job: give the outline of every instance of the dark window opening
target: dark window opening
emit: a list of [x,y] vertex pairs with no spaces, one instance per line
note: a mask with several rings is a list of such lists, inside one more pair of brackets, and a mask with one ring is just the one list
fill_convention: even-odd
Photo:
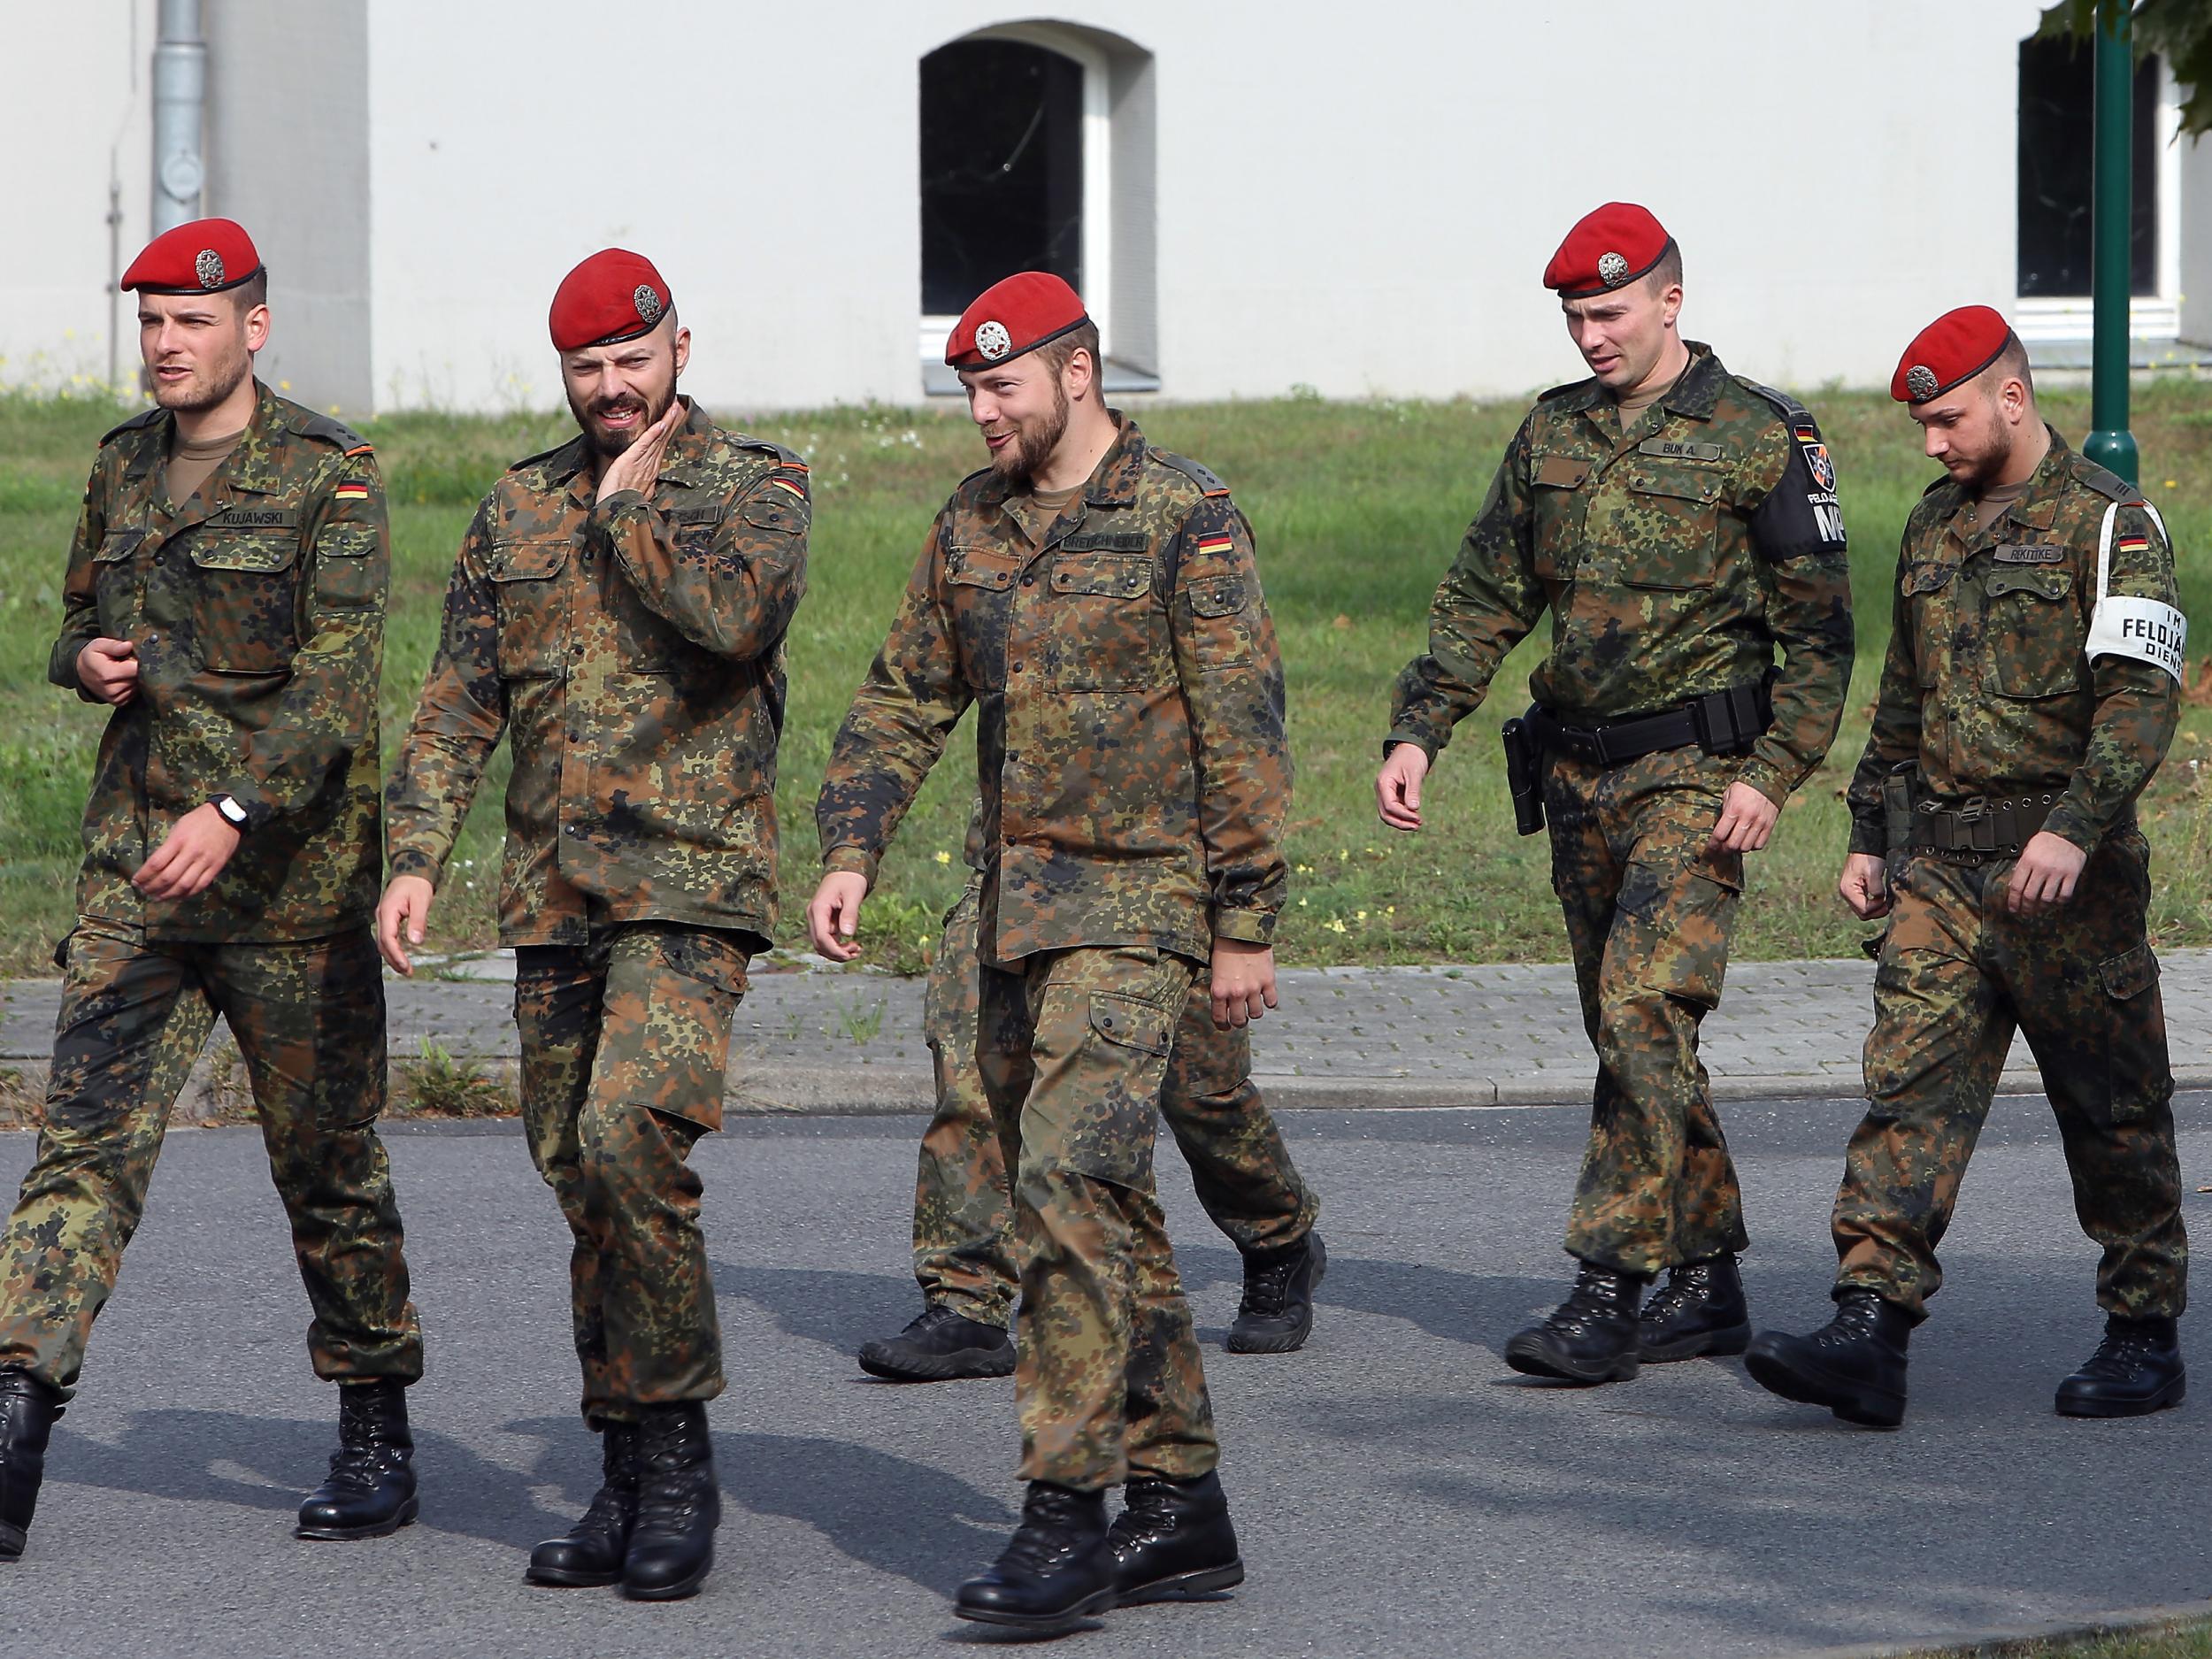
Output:
[[[2087,42],[2064,37],[2028,39],[2019,48],[2017,293],[2022,296],[2086,297],[2092,294],[2092,197],[2093,123],[2093,48]],[[2153,55],[2137,64],[2133,92],[2131,265],[2131,295],[2149,296],[2157,293],[2157,117],[2159,60]]]
[[1048,271],[1081,289],[1083,68],[1057,52],[1018,42],[985,40],[952,42],[921,61],[920,129],[922,309],[924,315],[959,313],[984,288],[1025,268]]

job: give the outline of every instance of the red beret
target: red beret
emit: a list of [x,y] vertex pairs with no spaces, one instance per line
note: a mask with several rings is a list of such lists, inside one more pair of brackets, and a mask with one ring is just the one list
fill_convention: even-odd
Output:
[[559,352],[611,344],[641,336],[653,329],[673,304],[670,290],[653,264],[641,255],[611,247],[588,257],[565,276],[553,298],[549,317],[552,343]]
[[1649,211],[1633,204],[1608,203],[1586,215],[1571,228],[1546,267],[1542,282],[1564,298],[1583,298],[1619,288],[1649,273],[1675,243]]
[[262,270],[262,263],[251,240],[241,226],[228,219],[212,218],[187,222],[162,234],[145,246],[122,276],[119,290],[169,294],[219,292],[240,286]]
[[987,288],[964,311],[947,340],[945,362],[956,369],[978,369],[1006,362],[1076,329],[1088,320],[1081,297],[1062,278],[1041,272],[1022,272],[1007,278]]
[[1926,403],[1980,373],[2001,356],[2014,337],[2003,316],[1990,307],[1976,305],[1952,310],[1922,330],[1909,343],[1898,364],[1890,387],[1893,399],[1909,403]]

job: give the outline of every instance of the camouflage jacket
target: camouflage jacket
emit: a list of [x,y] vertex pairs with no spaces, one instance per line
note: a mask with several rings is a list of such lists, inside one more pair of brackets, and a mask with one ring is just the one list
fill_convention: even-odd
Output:
[[2162,761],[2178,724],[2178,686],[2164,670],[2132,657],[2083,656],[2096,595],[2100,535],[2107,508],[2124,503],[2114,527],[2108,591],[2178,605],[2172,553],[2136,488],[2076,452],[2053,430],[2050,450],[2021,496],[1982,530],[1973,527],[1974,497],[1947,478],[1930,486],[1909,516],[1901,542],[1894,595],[1894,620],[1869,742],[1849,787],[1852,852],[1884,853],[1883,779],[1894,766],[1916,760],[1922,793],[1946,802],[2062,790],[2045,827],[2089,852],[2136,798]]
[[1552,653],[1530,678],[1535,699],[1563,717],[1606,719],[1663,710],[1705,693],[1757,682],[1772,668],[1778,643],[1785,657],[1773,687],[1773,719],[1739,775],[1778,803],[1821,763],[1839,722],[1854,657],[1848,567],[1833,465],[1811,416],[1786,396],[1729,373],[1706,346],[1691,342],[1692,362],[1675,388],[1622,430],[1615,407],[1594,379],[1546,393],[1520,426],[1430,611],[1430,649],[1398,678],[1388,741],[1416,741],[1434,758],[1457,722],[1477,709],[1502,659],[1551,610]]
[[1280,657],[1256,571],[1249,526],[1217,479],[1197,465],[1148,447],[1134,423],[1117,415],[1120,434],[1076,502],[1033,542],[1004,505],[1010,486],[987,469],[964,480],[936,519],[886,641],[838,735],[816,810],[826,868],[875,874],[876,863],[966,707],[980,703],[978,756],[987,871],[979,934],[985,958],[1005,964],[1048,949],[1142,943],[1204,961],[1216,937],[1271,943],[1286,880],[1279,843],[1291,786]]
[[[282,941],[320,937],[363,922],[376,903],[379,850],[377,703],[390,555],[383,491],[369,445],[340,424],[280,397],[257,382],[254,418],[236,447],[184,507],[167,500],[165,481],[174,417],[150,410],[106,434],[89,479],[64,583],[64,624],[50,658],[49,679],[92,702],[78,679],[77,657],[94,637],[124,638],[137,646],[139,694],[107,718],[83,823],[79,913],[146,928],[149,938],[178,941]],[[197,895],[163,903],[143,900],[130,879],[180,816],[224,794],[246,810],[250,825],[219,878]]]
[[651,496],[622,491],[595,502],[583,437],[514,465],[484,500],[464,537],[448,591],[441,641],[386,795],[392,872],[438,879],[488,759],[504,732],[512,753],[499,910],[500,938],[511,944],[582,944],[592,924],[659,919],[733,930],[766,942],[776,920],[776,762],[785,706],[784,637],[804,590],[810,508],[806,466],[787,449],[715,428],[703,407],[689,402],[687,420],[670,442]]

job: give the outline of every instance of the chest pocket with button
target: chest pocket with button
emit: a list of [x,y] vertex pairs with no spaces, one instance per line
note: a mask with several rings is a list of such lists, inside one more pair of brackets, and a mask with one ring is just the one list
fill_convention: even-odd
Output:
[[1582,491],[1593,471],[1593,464],[1585,457],[1558,454],[1539,454],[1532,457],[1532,569],[1540,580],[1553,583],[1572,575],[1582,533],[1582,521],[1588,500]]
[[2068,570],[1999,568],[1983,579],[1984,626],[1997,690],[2008,697],[2036,698],[2059,695],[2078,691],[2083,686],[2085,623],[2078,605],[2071,601],[2073,576]]
[[1906,603],[1906,615],[1917,669],[1918,684],[1924,689],[1938,684],[1938,659],[1946,641],[1955,632],[1951,595],[1947,591],[1955,572],[1953,565],[1939,563],[1920,563],[1909,567],[1901,580],[1901,593]]
[[997,690],[1006,687],[1010,595],[1017,578],[1018,561],[1014,554],[987,545],[956,546],[947,550],[945,572],[964,671],[972,689]]
[[194,588],[189,603],[196,659],[202,667],[218,672],[265,673],[286,670],[298,649],[297,623],[299,547],[297,530],[227,532],[204,527],[190,533],[188,549]]
[[1724,480],[1717,470],[1636,465],[1632,456],[1610,476],[1622,487],[1613,502],[1608,541],[1619,562],[1621,580],[1629,587],[1666,590],[1709,589],[1715,583],[1717,533]]
[[1071,690],[1135,690],[1158,687],[1172,678],[1174,666],[1163,611],[1154,603],[1154,562],[1150,553],[1059,553],[1051,568],[1048,666],[1052,685]]
[[143,531],[119,531],[108,534],[95,550],[95,590],[100,633],[107,638],[135,638],[139,610],[139,565],[133,556],[144,539]]
[[498,630],[497,665],[502,679],[558,678],[564,669],[564,650],[568,631],[568,597],[562,573],[572,554],[569,537],[560,537],[495,542],[487,572],[495,590]]

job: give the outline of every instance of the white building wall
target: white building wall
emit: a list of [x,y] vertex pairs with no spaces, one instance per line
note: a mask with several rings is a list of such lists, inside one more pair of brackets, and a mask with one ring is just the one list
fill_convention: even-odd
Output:
[[115,294],[109,227],[111,157],[120,188],[120,260],[125,265],[148,238],[150,211],[150,58],[154,39],[154,0],[108,0],[64,6],[43,0],[0,0],[0,62],[6,65],[4,95],[0,97],[0,152],[10,157],[0,196],[0,385],[67,386],[74,376],[106,377],[112,325],[119,378],[134,383],[138,367],[134,305]]

